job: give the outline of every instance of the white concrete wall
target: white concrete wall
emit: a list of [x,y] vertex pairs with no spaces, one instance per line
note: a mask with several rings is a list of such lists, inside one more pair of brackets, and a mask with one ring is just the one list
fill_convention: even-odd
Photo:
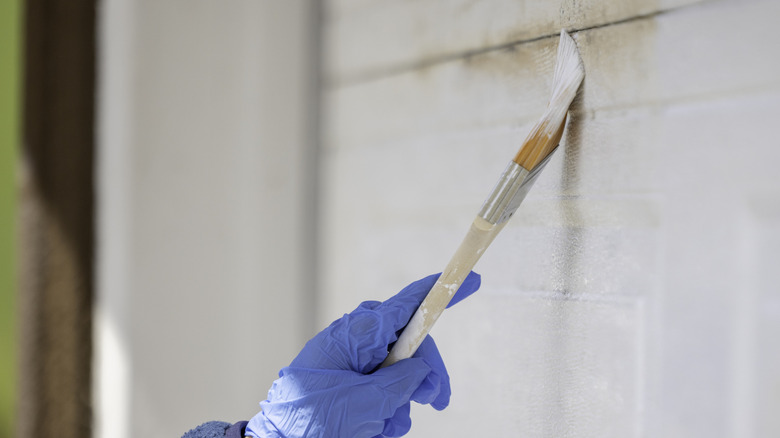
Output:
[[316,28],[311,2],[200,1],[106,0],[100,6],[98,217],[98,285],[96,323],[96,437],[175,437],[208,420],[239,421],[255,414],[279,368],[287,364],[312,332],[313,210],[311,99],[316,56],[312,56],[312,34]]
[[414,408],[412,436],[642,437],[767,437],[780,435],[780,356],[777,348],[780,337],[780,176],[780,142],[774,127],[780,112],[780,63],[774,31],[780,12],[775,1],[634,1],[538,2],[526,1],[456,2],[445,0],[418,2],[332,0],[326,9],[327,84],[325,100],[320,267],[323,291],[317,320],[321,326],[365,299],[383,299],[415,279],[443,268],[497,177],[547,103],[558,29],[572,29],[586,65],[586,78],[559,150],[516,216],[477,266],[484,283],[479,294],[445,313],[433,332],[453,378],[454,396],[445,412]]

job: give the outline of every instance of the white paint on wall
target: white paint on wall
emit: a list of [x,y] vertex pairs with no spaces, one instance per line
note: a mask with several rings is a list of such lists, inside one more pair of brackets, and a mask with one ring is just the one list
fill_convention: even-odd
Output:
[[735,389],[732,405],[734,416],[732,436],[772,436],[780,427],[776,412],[776,397],[780,382],[780,356],[772,346],[780,344],[780,295],[778,291],[778,280],[777,258],[780,253],[780,193],[760,189],[745,198],[738,208],[741,262],[738,268],[742,277],[740,289],[735,291],[733,300],[736,316],[734,323],[734,348],[732,360],[735,370],[732,384]]
[[[775,316],[778,215],[773,213],[780,191],[776,167],[780,154],[773,127],[780,112],[780,66],[772,33],[780,12],[776,1],[711,1],[588,28],[589,14],[556,17],[584,30],[575,33],[586,68],[586,80],[572,111],[564,142],[516,215],[480,261],[477,270],[483,274],[482,290],[444,314],[432,332],[453,378],[452,406],[440,413],[426,407],[414,408],[411,436],[687,437],[776,436],[780,431],[777,419],[777,348],[772,348],[780,333]],[[330,47],[341,55],[331,67],[332,82],[325,103],[323,244],[321,258],[324,300],[319,316],[321,325],[363,300],[389,297],[411,280],[442,269],[493,182],[546,103],[556,40],[552,36],[506,47],[496,42],[490,23],[469,23],[469,16],[428,16],[427,12],[466,8],[466,2],[374,3],[336,0],[335,13],[345,13],[329,22]],[[406,33],[408,50],[390,41],[389,58],[358,56],[387,35],[360,40],[361,17],[429,26]],[[438,40],[435,23],[466,25],[462,39]],[[523,22],[535,23],[530,1],[503,7],[495,3],[491,14],[511,17],[513,9],[526,7]],[[656,2],[625,2],[642,10],[663,5]],[[539,5],[564,13],[573,3]],[[541,28],[549,23],[549,10],[538,17]],[[382,8],[393,9],[394,19],[382,14]],[[607,2],[587,2],[599,9]]]
[[367,77],[382,77],[389,71],[407,70],[426,63],[459,58],[464,52],[480,52],[486,48],[495,47],[557,35],[561,29],[578,30],[600,26],[675,9],[702,0],[594,0],[532,1],[504,0],[433,0],[418,2],[400,2],[392,0],[329,0],[329,25],[326,29],[329,56],[326,62],[329,78],[340,83]]

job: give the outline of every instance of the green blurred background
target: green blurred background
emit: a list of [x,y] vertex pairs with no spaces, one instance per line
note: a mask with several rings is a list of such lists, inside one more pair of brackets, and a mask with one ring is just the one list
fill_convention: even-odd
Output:
[[20,0],[0,0],[0,438],[11,438],[14,418],[16,371],[16,320],[15,316],[16,268],[16,179],[15,168],[20,128],[20,57],[21,29]]

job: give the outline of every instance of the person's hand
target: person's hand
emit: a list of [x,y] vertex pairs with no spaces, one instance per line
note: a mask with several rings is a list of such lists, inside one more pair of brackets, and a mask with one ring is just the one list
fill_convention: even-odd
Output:
[[[272,437],[298,438],[307,437],[341,438],[400,437],[408,432],[411,426],[410,401],[431,405],[438,410],[444,409],[449,403],[451,393],[449,376],[433,339],[428,335],[414,356],[382,369],[377,369],[388,354],[388,346],[393,343],[438,278],[438,273],[413,283],[385,302],[368,301],[361,304],[352,312],[337,320],[310,340],[289,366],[282,369],[268,393],[268,399],[260,404],[262,410],[247,424],[246,435],[263,438]],[[480,287],[480,275],[471,272],[451,301],[450,306],[467,297]]]

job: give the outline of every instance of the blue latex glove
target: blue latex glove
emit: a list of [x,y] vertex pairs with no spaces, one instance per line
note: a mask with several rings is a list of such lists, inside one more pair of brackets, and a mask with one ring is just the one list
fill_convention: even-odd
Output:
[[[282,369],[268,393],[268,399],[260,404],[262,410],[247,424],[246,435],[264,438],[273,437],[300,438],[307,437],[342,438],[399,437],[407,433],[411,426],[410,401],[431,405],[439,411],[448,405],[451,392],[448,373],[433,339],[428,335],[414,356],[382,369],[376,370],[388,353],[388,346],[396,340],[398,334],[407,323],[438,278],[438,273],[413,283],[385,302],[370,301],[361,303],[357,309],[337,320],[310,340],[289,366]],[[452,299],[450,307],[479,289],[480,276],[472,271]]]

